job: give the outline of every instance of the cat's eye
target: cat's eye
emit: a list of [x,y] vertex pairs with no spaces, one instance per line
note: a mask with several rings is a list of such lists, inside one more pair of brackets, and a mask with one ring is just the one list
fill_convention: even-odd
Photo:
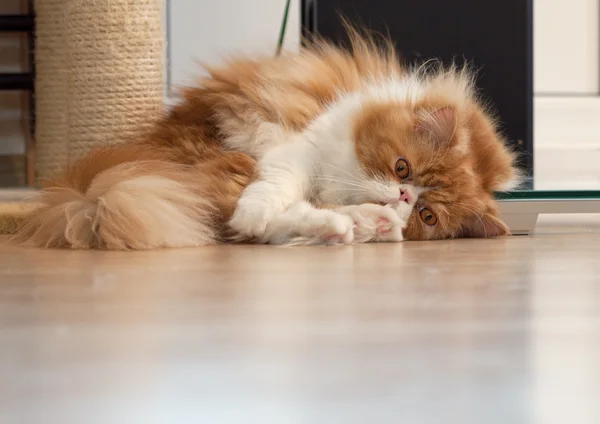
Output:
[[406,179],[410,177],[410,167],[408,161],[404,158],[400,158],[396,161],[395,166],[395,172],[398,178],[402,179],[402,180]]
[[421,219],[426,225],[430,226],[434,226],[437,224],[438,220],[436,215],[429,209],[425,207],[424,207],[419,210],[419,215]]

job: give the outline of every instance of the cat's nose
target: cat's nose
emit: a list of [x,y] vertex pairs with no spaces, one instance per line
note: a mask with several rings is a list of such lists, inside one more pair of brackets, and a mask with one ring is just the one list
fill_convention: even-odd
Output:
[[412,198],[408,190],[404,190],[400,189],[400,193],[399,202],[403,202],[403,201],[410,204],[412,200]]

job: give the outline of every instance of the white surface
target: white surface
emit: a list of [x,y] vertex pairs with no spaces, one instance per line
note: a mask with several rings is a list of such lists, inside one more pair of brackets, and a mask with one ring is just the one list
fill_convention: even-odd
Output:
[[507,213],[502,216],[502,218],[505,223],[509,228],[513,236],[526,235],[533,234],[538,220],[538,214],[536,213],[513,214]]
[[594,149],[584,148],[576,148],[567,145],[562,148],[549,148],[537,147],[534,154],[535,170],[535,188],[539,190],[564,190],[585,189],[600,190],[600,146]]
[[535,141],[536,145],[553,146],[574,146],[594,148],[600,146],[600,97],[536,97],[534,101],[534,125]]
[[[169,21],[167,25],[169,61],[170,89],[171,94],[174,86],[192,83],[200,71],[198,61],[214,64],[222,63],[227,56],[238,53],[251,54],[255,53],[271,55],[275,53],[285,6],[285,0],[204,0],[190,1],[172,0],[167,2]],[[285,44],[286,49],[298,49],[300,42],[300,13],[299,0],[292,0],[288,22]]]
[[598,31],[599,0],[534,0],[534,89],[536,93],[598,93],[599,36]]
[[499,201],[501,213],[501,217],[510,229],[513,235],[528,235],[534,232],[539,218],[548,215],[554,216],[559,215],[577,215],[584,214],[594,216],[600,215],[600,199],[583,199],[581,200],[503,200]]
[[591,189],[600,190],[600,97],[594,97],[537,97],[535,101],[534,140],[534,153],[536,189]]
[[520,215],[533,213],[540,214],[575,214],[579,213],[590,214],[600,214],[600,199],[577,199],[575,200],[501,200],[499,202],[503,217],[510,215]]

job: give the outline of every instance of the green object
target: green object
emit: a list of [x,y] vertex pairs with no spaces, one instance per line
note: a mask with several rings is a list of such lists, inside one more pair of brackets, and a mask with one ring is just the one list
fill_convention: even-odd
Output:
[[565,200],[590,199],[600,199],[600,190],[582,190],[574,189],[572,190],[517,190],[513,191],[496,193],[496,198],[499,200]]
[[280,56],[281,52],[283,46],[287,24],[289,13],[289,11],[291,0],[287,0],[284,12],[283,20],[281,26],[279,36],[276,53],[276,56]]

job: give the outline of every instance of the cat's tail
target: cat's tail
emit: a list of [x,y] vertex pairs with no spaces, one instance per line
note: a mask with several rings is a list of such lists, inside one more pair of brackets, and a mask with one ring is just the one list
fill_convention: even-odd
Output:
[[214,225],[214,207],[202,192],[202,180],[186,166],[163,160],[153,153],[140,151],[138,147],[107,147],[92,152],[73,166],[67,169],[61,178],[54,181],[34,199],[38,206],[24,218],[15,235],[15,240],[24,244],[45,247],[63,247],[77,249],[99,248],[113,250],[148,249],[168,247],[198,246],[214,243],[217,237]]

